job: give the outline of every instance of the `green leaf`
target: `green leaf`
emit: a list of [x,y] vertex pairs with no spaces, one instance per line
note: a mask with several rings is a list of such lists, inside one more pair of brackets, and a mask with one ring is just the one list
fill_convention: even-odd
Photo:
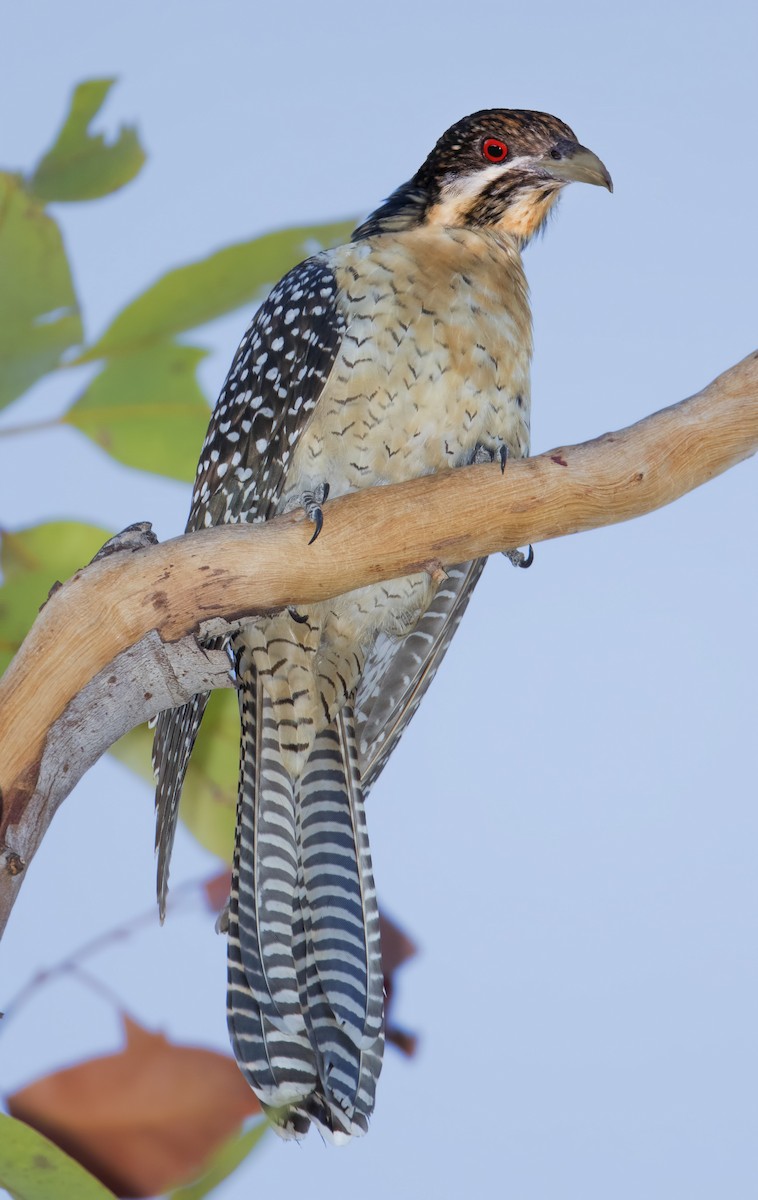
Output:
[[26,635],[54,583],[68,578],[89,561],[111,535],[107,530],[72,522],[55,522],[35,526],[15,533],[3,532],[0,547],[0,563],[4,581],[0,589],[0,673],[4,671]]
[[79,1164],[51,1142],[25,1123],[0,1113],[0,1188],[5,1188],[15,1200],[115,1200],[114,1194],[100,1183]]
[[[231,863],[234,840],[240,729],[237,696],[233,688],[215,690],[210,698],[183,788],[180,814],[188,829],[204,847],[227,863]],[[152,784],[153,776],[151,761],[152,731],[143,725],[123,736],[111,749],[115,757]]]
[[167,1200],[202,1200],[217,1186],[230,1176],[258,1144],[270,1126],[266,1119],[258,1122],[247,1131],[230,1139],[211,1159],[208,1168],[201,1178],[191,1185],[185,1186],[168,1193]]
[[252,240],[227,247],[198,262],[170,271],[124,309],[96,343],[85,351],[77,361],[82,362],[128,353],[198,326],[256,300],[262,292],[309,252],[312,243],[328,245],[347,239],[354,225],[351,220],[338,223],[281,230]]
[[238,698],[235,689],[228,688],[215,690],[211,695],[183,792],[181,810],[182,819],[195,838],[206,848],[227,863],[231,865],[234,844],[240,734]]
[[44,202],[82,201],[107,195],[121,188],[138,174],[145,160],[135,127],[121,126],[114,141],[108,145],[103,134],[91,135],[87,130],[101,108],[115,80],[99,79],[84,82],[77,86],[73,94],[68,114],[54,144],[39,162],[29,181],[29,188]]
[[204,350],[172,342],[154,344],[131,355],[108,362],[64,417],[63,421],[79,429],[119,461],[134,467],[183,480],[193,480],[198,455],[208,424],[210,409],[196,378],[197,365],[205,355]]
[[25,191],[19,177],[0,172],[0,409],[26,391],[34,382],[57,366],[64,351],[82,342],[83,334],[79,308],[60,231],[55,221],[45,213],[39,202]]

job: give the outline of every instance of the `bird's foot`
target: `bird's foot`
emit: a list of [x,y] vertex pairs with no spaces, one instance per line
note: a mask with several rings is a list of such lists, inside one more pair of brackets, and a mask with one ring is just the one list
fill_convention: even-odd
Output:
[[[493,462],[498,459],[501,469],[501,473],[504,473],[508,459],[508,450],[506,444],[502,443],[493,450],[484,444],[478,444],[475,449],[471,464],[480,464]],[[526,569],[530,567],[534,560],[533,547],[530,545],[526,554],[518,549],[508,549],[501,552],[514,566]]]
[[322,529],[323,523],[323,514],[321,506],[328,497],[330,484],[325,481],[312,489],[302,493],[301,499],[302,505],[309,520],[315,524],[315,530],[309,541],[309,546],[317,539]]
[[448,579],[448,575],[443,566],[440,560],[435,559],[424,563],[424,570],[428,575],[433,588],[434,594],[441,585]]
[[501,552],[511,562],[513,566],[526,569],[530,567],[534,560],[534,553],[533,548],[530,544],[526,555],[518,549],[506,549]]
[[502,443],[494,450],[482,444],[476,446],[472,460],[472,464],[480,465],[480,464],[493,462],[497,459],[500,463],[501,473],[504,473],[508,457],[508,452],[506,444]]

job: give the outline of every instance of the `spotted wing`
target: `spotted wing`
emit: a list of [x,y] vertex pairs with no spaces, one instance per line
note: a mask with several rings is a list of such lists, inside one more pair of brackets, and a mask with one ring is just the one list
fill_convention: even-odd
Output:
[[213,414],[198,467],[187,530],[210,525],[266,519],[273,514],[291,454],[316,405],[337,356],[347,323],[337,304],[337,284],[327,255],[319,255],[300,264],[284,277],[257,312],[238,349]]
[[[346,323],[337,303],[338,289],[327,253],[303,261],[280,281],[257,311],[237,351],[210,422],[198,466],[187,530],[191,531],[212,525],[263,520],[274,514],[291,454],[317,403],[338,354]],[[208,697],[201,693],[183,705],[158,715],[152,755],[156,782],[156,848],[158,852],[158,899],[162,917],[165,911],[169,862],[183,781]]]

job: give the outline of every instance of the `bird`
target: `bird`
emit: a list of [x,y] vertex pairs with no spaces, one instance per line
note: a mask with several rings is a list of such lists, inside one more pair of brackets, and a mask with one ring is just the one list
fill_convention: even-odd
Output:
[[[228,523],[265,521],[304,508],[311,542],[321,533],[326,498],[482,461],[504,464],[529,454],[531,315],[521,251],[544,227],[564,187],[573,180],[613,189],[608,170],[563,121],[549,114],[516,108],[473,112],[446,130],[420,167],[356,228],[349,243],[312,255],[285,275],[254,314],[230,366],[200,454],[187,531]],[[364,807],[365,798],[407,725],[449,645],[484,564],[478,560],[451,568],[443,581],[426,570],[299,609],[293,606],[242,625],[226,642],[239,698],[241,741],[235,844],[226,930],[228,971],[227,1024],[237,1062],[280,1136],[299,1140],[313,1124],[336,1143],[368,1131],[383,1053],[383,983],[378,913]],[[158,716],[154,740],[159,908],[165,916],[169,863],[183,781],[208,696],[203,694]],[[512,561],[525,566],[524,555],[511,550]]]

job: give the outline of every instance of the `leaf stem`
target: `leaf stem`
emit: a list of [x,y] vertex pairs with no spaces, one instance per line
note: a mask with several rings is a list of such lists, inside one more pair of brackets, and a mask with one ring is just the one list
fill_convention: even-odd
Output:
[[62,425],[62,417],[57,417],[19,425],[6,427],[0,427],[0,437],[4,437],[34,433],[46,429]]
[[[40,970],[27,981],[11,1000],[4,1011],[0,1031],[4,1031],[11,1020],[38,990],[63,975],[72,975],[95,989],[95,979],[82,969],[81,964],[117,943],[128,939],[144,928],[155,924],[158,917],[157,909],[152,907],[123,924],[108,930],[85,943],[51,966]],[[178,908],[177,900],[185,899],[203,888],[206,879],[187,880],[173,889],[172,896],[174,903],[171,907]],[[123,1012],[123,1004],[106,986],[97,982],[97,990]]]

